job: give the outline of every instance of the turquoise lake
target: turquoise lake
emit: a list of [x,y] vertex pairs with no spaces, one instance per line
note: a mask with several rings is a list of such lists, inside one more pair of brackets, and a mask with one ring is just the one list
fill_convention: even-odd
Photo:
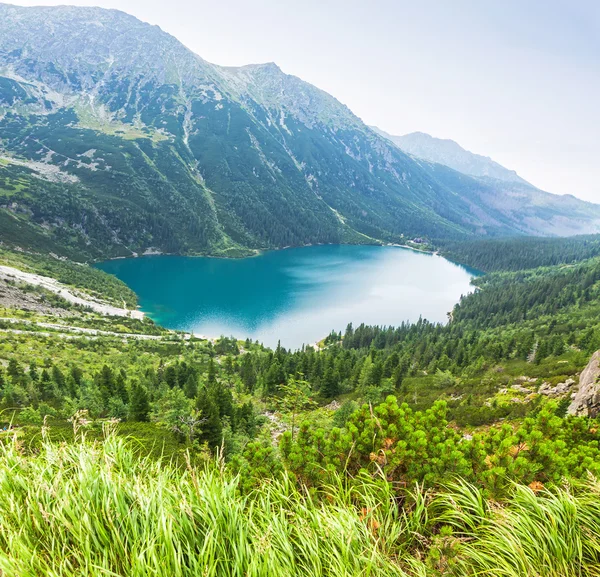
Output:
[[470,281],[476,272],[450,262],[439,256],[396,247],[326,245],[271,251],[256,257],[242,259],[166,256],[152,256],[107,261],[98,265],[102,270],[115,275],[131,287],[138,295],[141,309],[155,321],[166,327],[206,336],[233,336],[258,340],[269,346],[275,346],[279,340],[287,348],[298,348],[304,344],[315,343],[333,330],[344,331],[347,323],[360,324],[396,325],[404,321],[416,321],[421,316],[431,321],[446,322],[448,313],[463,295],[471,291]]

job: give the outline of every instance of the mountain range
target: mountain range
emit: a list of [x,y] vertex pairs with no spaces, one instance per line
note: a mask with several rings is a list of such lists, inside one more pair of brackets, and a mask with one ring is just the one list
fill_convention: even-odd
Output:
[[185,254],[241,255],[254,250],[317,243],[403,242],[406,238],[455,239],[477,236],[560,235],[600,231],[600,207],[569,196],[554,196],[537,189],[493,161],[465,160],[451,146],[432,155],[423,137],[392,137],[371,129],[334,97],[269,63],[225,68],[203,60],[170,35],[123,12],[98,8],[62,7],[24,8],[0,3],[0,238],[5,244],[44,249],[79,258],[98,258],[156,251]]

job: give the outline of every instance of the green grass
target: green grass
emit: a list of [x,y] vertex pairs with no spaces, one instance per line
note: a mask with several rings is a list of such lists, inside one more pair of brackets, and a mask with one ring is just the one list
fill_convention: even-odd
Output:
[[440,497],[437,501],[446,507],[443,517],[458,531],[465,541],[456,560],[455,574],[500,577],[538,576],[550,577],[600,576],[600,505],[599,501],[600,485],[596,479],[592,479],[576,489],[565,484],[565,488],[553,492],[543,491],[537,493],[528,487],[516,486],[511,501],[503,509],[494,504],[484,502],[477,488],[464,484],[458,484],[453,487],[454,492]]
[[170,139],[164,134],[154,129],[145,131],[131,124],[124,123],[114,120],[104,120],[95,115],[91,109],[84,105],[80,105],[76,109],[79,120],[77,125],[83,128],[92,130],[103,133],[110,136],[118,136],[126,140],[145,139],[150,138],[155,142],[159,142]]
[[217,462],[202,467],[178,466],[151,457],[140,458],[123,439],[108,433],[105,441],[55,445],[46,441],[35,455],[23,453],[17,441],[5,441],[0,447],[0,569],[4,575],[35,576],[258,576],[384,576],[407,576],[572,577],[600,575],[600,483],[593,478],[578,486],[565,486],[552,492],[517,485],[504,504],[486,501],[478,488],[458,481],[438,495],[410,489],[400,499],[388,484],[363,475],[348,484],[339,479],[316,495],[307,493],[287,476],[267,481],[250,493],[242,491],[239,479]]
[[0,456],[0,569],[7,575],[33,576],[108,575],[146,576],[151,575],[187,576],[260,575],[294,576],[299,575],[404,575],[377,544],[377,539],[358,511],[340,509],[340,504],[322,505],[308,498],[287,480],[265,485],[259,493],[244,497],[239,491],[237,479],[225,475],[217,467],[202,471],[191,468],[184,471],[149,459],[138,460],[120,439],[110,438],[104,444],[57,446],[46,445],[38,457],[25,458],[14,444],[5,445]]

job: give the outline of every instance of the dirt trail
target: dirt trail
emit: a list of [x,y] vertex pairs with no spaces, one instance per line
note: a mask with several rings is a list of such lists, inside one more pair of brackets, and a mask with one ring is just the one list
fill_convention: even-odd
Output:
[[[173,335],[171,333],[160,335],[152,335],[140,333],[125,333],[82,327],[70,326],[61,324],[41,322],[12,317],[0,317],[0,321],[15,324],[22,324],[55,330],[56,331],[69,332],[97,336],[109,336],[148,340],[163,340]],[[18,334],[26,333],[31,334],[30,331],[22,331],[19,329],[4,329],[4,332],[14,332]],[[190,340],[190,334],[183,334],[183,339]],[[44,333],[46,335],[55,334],[57,333]]]

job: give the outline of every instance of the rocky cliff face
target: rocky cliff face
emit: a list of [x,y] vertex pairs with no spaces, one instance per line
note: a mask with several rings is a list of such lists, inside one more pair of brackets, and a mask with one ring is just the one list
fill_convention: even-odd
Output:
[[596,351],[591,358],[587,366],[582,372],[580,376],[578,389],[568,409],[568,415],[596,417],[600,411],[600,384],[598,380],[600,376],[600,351]]

